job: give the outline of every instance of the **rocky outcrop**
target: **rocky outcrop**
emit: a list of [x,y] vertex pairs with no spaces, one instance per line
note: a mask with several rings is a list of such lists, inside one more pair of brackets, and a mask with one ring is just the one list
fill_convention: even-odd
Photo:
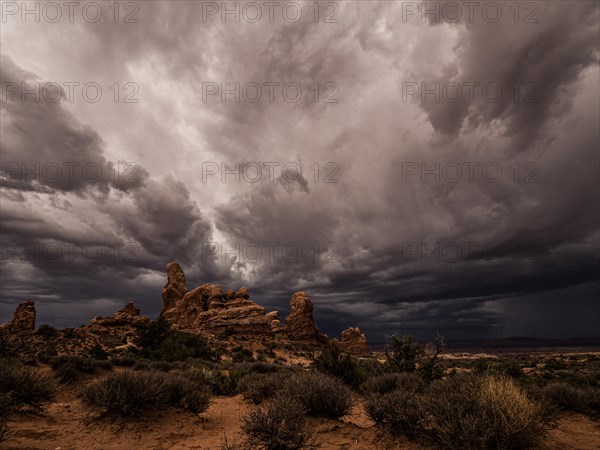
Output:
[[319,341],[323,342],[328,339],[320,333],[315,322],[312,314],[314,307],[312,302],[307,294],[303,290],[293,294],[290,303],[290,314],[286,317],[283,329],[289,339],[298,340]]
[[269,321],[271,328],[272,332],[277,332],[281,331],[281,329],[280,316],[278,311],[273,311],[268,313],[267,314],[266,316]]
[[27,301],[18,305],[14,313],[12,321],[3,325],[2,328],[14,333],[31,333],[35,330],[36,314],[36,309],[32,300],[27,300]]
[[162,291],[163,302],[163,306],[165,309],[171,307],[188,292],[184,273],[179,264],[175,262],[172,262],[167,265],[167,273],[168,281]]
[[361,356],[368,357],[370,354],[368,345],[366,337],[364,333],[362,333],[358,327],[350,327],[341,332],[342,340],[340,344],[342,348],[346,350],[349,353],[357,356]]
[[168,282],[163,291],[163,299],[164,307],[161,314],[170,324],[173,329],[191,332],[201,332],[213,334],[225,333],[238,334],[272,334],[272,319],[267,316],[265,309],[251,300],[248,289],[242,287],[236,291],[232,290],[223,291],[220,285],[205,284],[188,291],[185,282],[185,277],[178,263],[170,263],[167,267]]
[[90,325],[95,325],[108,327],[123,326],[129,325],[134,326],[148,322],[150,318],[140,315],[140,308],[135,305],[133,301],[129,301],[125,307],[119,310],[110,316],[106,317],[96,317],[91,321]]

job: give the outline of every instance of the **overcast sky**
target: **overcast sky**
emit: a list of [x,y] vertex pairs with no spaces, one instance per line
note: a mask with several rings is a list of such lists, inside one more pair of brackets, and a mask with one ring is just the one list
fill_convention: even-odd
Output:
[[208,282],[228,288],[248,287],[253,300],[287,315],[291,293],[305,289],[315,302],[315,316],[322,331],[333,337],[348,325],[359,326],[373,342],[397,331],[429,335],[438,327],[450,338],[525,335],[544,337],[600,336],[599,225],[600,22],[598,1],[496,3],[479,5],[390,1],[289,2],[228,2],[176,1],[81,3],[71,7],[61,3],[2,2],[1,43],[1,267],[0,321],[9,320],[16,305],[31,297],[36,303],[39,322],[71,327],[113,312],[132,298],[152,318],[160,313],[166,263],[175,260],[183,266],[190,286]]

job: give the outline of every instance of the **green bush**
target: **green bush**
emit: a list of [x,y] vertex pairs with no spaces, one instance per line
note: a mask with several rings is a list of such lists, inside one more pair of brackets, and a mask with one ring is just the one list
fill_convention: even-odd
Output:
[[385,353],[387,365],[390,371],[397,372],[412,372],[416,371],[418,363],[424,355],[425,351],[424,347],[415,342],[414,337],[410,335],[404,336],[401,338],[395,335],[389,337],[388,348]]
[[53,327],[47,324],[43,324],[39,326],[40,327],[36,330],[35,334],[39,336],[42,336],[46,338],[52,338],[56,337],[58,333],[56,329],[56,328]]
[[94,410],[101,414],[128,416],[138,416],[147,411],[172,406],[179,406],[197,413],[205,411],[210,403],[210,396],[206,389],[200,389],[188,380],[180,376],[172,377],[160,372],[121,372],[110,375],[106,379],[83,387],[80,392],[82,399]]
[[152,360],[175,361],[181,361],[191,358],[199,358],[211,360],[217,360],[219,355],[211,349],[206,339],[200,335],[185,333],[177,331],[171,331],[168,323],[162,316],[158,319],[138,327],[137,331],[138,335],[136,341],[141,356]]
[[320,354],[314,362],[313,367],[320,372],[338,378],[346,384],[356,388],[367,378],[367,372],[361,367],[356,358],[342,351],[338,345],[334,343],[330,343],[324,346]]
[[281,450],[295,450],[305,448],[310,445],[312,437],[306,426],[305,419],[306,410],[302,403],[288,396],[278,396],[265,408],[251,412],[242,419],[242,432],[247,436],[246,445],[252,449]]
[[56,380],[52,375],[44,373],[36,368],[25,366],[15,360],[0,360],[0,393],[4,395],[3,401],[14,406],[15,409],[28,408],[38,412],[43,410],[44,405],[53,399],[57,390],[57,384]]
[[339,380],[324,374],[316,372],[303,372],[290,376],[286,381],[282,389],[292,398],[296,400],[303,405],[310,416],[337,419],[349,413],[355,403],[351,390]]

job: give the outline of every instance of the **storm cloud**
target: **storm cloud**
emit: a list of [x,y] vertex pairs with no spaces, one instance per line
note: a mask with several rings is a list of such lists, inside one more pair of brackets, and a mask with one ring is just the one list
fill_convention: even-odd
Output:
[[[317,15],[312,2],[284,2],[255,21],[247,2],[232,2],[234,13],[222,15],[220,2],[157,2],[139,2],[116,21],[107,8],[96,23],[76,14],[73,21],[24,20],[18,15],[2,16],[1,194],[2,268],[1,317],[6,321],[16,304],[28,297],[37,301],[40,320],[60,324],[80,323],[134,299],[149,316],[158,314],[166,262],[180,261],[190,283],[214,282],[226,288],[248,287],[255,301],[286,314],[291,293],[306,289],[315,302],[315,316],[323,331],[335,336],[346,325],[358,325],[374,342],[401,330],[446,330],[461,338],[477,328],[479,337],[510,333],[552,337],[598,336],[600,332],[599,211],[599,7],[597,2],[530,2],[537,9],[516,12],[503,5],[498,21],[478,10],[457,20],[444,15],[443,3],[427,2],[438,15],[421,15],[422,2],[355,1],[320,4]],[[27,92],[52,82],[64,88],[56,102]],[[101,98],[90,101],[83,86],[101,86]],[[137,22],[123,21],[128,12]]]

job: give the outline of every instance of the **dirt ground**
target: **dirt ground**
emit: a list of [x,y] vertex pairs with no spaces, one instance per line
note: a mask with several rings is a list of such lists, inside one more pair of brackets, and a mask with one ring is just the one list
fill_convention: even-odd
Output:
[[[230,443],[239,439],[240,418],[255,406],[238,396],[232,397],[215,397],[210,409],[201,415],[175,409],[164,411],[139,419],[109,421],[109,419],[97,420],[90,417],[72,389],[61,391],[56,401],[48,406],[45,414],[14,416],[9,425],[11,436],[0,445],[1,449],[28,449],[32,450],[111,449],[125,450],[144,449],[178,449],[219,450],[225,436]],[[314,431],[322,449],[366,450],[395,449],[418,449],[423,447],[409,442],[404,439],[393,439],[374,426],[359,405],[355,407],[352,413],[341,420],[309,419],[310,429]],[[569,449],[600,449],[600,423],[582,415],[565,413],[559,420],[555,429],[550,430],[542,448],[546,450]]]

